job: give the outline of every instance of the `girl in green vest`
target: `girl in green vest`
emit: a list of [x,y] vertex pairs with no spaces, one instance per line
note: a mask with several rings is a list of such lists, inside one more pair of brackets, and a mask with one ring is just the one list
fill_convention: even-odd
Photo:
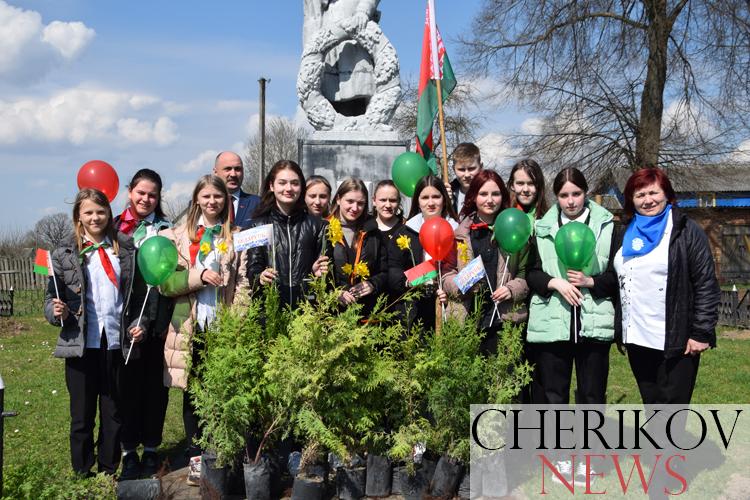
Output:
[[[610,265],[614,248],[612,244],[614,224],[611,213],[586,197],[588,186],[584,176],[577,168],[565,168],[554,178],[553,187],[557,202],[535,225],[534,262],[526,276],[531,294],[527,340],[531,345],[536,365],[535,380],[533,403],[568,404],[572,369],[575,364],[577,384],[577,402],[581,404],[597,404],[605,402],[610,347],[614,337],[614,304],[618,291],[617,277]],[[560,226],[572,221],[583,222],[591,228],[596,238],[594,254],[583,272],[568,270],[557,257],[554,240]]]

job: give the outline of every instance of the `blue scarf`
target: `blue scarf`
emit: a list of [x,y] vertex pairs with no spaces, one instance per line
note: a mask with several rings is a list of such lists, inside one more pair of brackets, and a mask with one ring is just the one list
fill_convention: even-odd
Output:
[[623,241],[622,252],[623,257],[638,256],[645,255],[652,251],[660,243],[671,212],[671,205],[667,204],[664,210],[660,214],[653,216],[646,216],[635,213],[635,217],[626,230]]

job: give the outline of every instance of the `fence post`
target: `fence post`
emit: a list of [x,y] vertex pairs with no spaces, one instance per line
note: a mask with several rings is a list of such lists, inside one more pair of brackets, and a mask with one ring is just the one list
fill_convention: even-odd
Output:
[[15,412],[4,412],[4,384],[1,374],[0,376],[0,499],[3,494],[3,446],[4,424],[4,418],[14,416],[18,414]]
[[740,318],[739,308],[738,291],[737,286],[733,284],[731,296],[732,297],[731,324],[734,326],[740,326],[741,323]]

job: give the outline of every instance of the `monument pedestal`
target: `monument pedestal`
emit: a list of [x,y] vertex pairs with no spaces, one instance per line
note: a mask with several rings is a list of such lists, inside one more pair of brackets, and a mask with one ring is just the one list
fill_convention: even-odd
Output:
[[315,131],[310,138],[298,140],[298,155],[299,163],[306,178],[312,175],[321,175],[329,181],[335,193],[338,186],[343,179],[350,176],[363,180],[371,195],[376,182],[391,178],[391,167],[395,158],[402,153],[409,150],[410,141],[399,139],[397,132],[369,131]]

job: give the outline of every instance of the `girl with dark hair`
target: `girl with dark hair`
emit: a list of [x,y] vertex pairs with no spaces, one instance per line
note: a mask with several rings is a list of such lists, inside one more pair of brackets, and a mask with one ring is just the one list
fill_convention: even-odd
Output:
[[532,159],[525,159],[516,163],[512,168],[510,173],[508,187],[512,194],[510,205],[520,209],[527,213],[533,225],[535,221],[543,217],[548,209],[545,193],[545,182],[542,170],[538,163]]
[[[490,227],[499,213],[509,205],[509,194],[500,176],[494,170],[481,170],[472,181],[467,192],[461,215],[462,219],[456,231],[457,249],[456,267],[450,266],[443,276],[443,288],[460,302],[461,313],[474,311],[475,293],[484,298],[480,326],[486,333],[482,343],[482,353],[493,354],[497,351],[497,334],[506,319],[519,323],[526,320],[527,314],[524,302],[529,290],[525,279],[528,248],[510,256],[504,255],[497,245]],[[463,296],[453,280],[457,273],[476,256],[481,256],[488,277]]]
[[[419,240],[419,232],[425,221],[435,217],[441,217],[447,220],[455,230],[458,225],[456,221],[457,216],[453,208],[450,197],[441,179],[433,175],[429,175],[422,178],[416,185],[407,222],[396,231],[387,243],[389,283],[390,291],[397,296],[403,295],[409,285],[404,275],[405,271],[431,258],[423,249]],[[447,296],[439,283],[433,281],[426,284],[423,295],[410,306],[410,316],[406,319],[409,324],[417,320],[422,321],[425,331],[435,328],[435,300],[436,296],[442,303],[447,303]],[[401,306],[404,314],[407,309],[407,305],[402,303]]]
[[[239,294],[248,293],[246,271],[247,259],[246,252],[235,252],[233,245],[232,233],[235,229],[230,222],[231,196],[224,181],[216,175],[205,175],[199,179],[193,191],[191,203],[185,223],[159,233],[173,241],[178,251],[178,268],[161,287],[161,292],[167,296],[176,298],[175,312],[169,327],[164,349],[165,363],[164,381],[166,385],[183,389],[183,421],[189,448],[190,464],[188,483],[196,486],[200,477],[200,447],[195,443],[201,433],[194,405],[186,388],[200,361],[202,348],[204,343],[203,334],[215,318],[219,304],[230,305]],[[188,357],[192,360],[190,374],[186,369]]]
[[[535,382],[541,388],[532,395],[535,403],[568,404],[572,369],[575,364],[577,385],[577,402],[581,404],[604,404],[607,383],[610,347],[614,337],[614,301],[617,297],[617,278],[610,265],[613,257],[614,220],[611,213],[586,197],[588,187],[584,175],[577,168],[565,168],[556,177],[552,186],[558,202],[536,223],[535,246],[535,263],[527,274],[528,286],[533,293],[530,304],[527,340],[532,346],[536,363]],[[555,249],[555,237],[560,227],[572,221],[578,221],[589,226],[596,237],[594,254],[583,272],[566,269],[557,256]]]
[[318,175],[312,175],[306,181],[305,202],[309,213],[322,218],[326,218],[329,214],[332,190],[331,185],[325,177]]
[[[65,379],[70,398],[70,447],[72,467],[77,474],[89,476],[96,459],[99,471],[113,475],[120,464],[120,426],[118,382],[124,358],[133,345],[143,341],[144,328],[137,325],[140,308],[145,297],[136,295],[132,285],[135,272],[135,249],[132,238],[116,231],[109,202],[104,194],[94,189],[83,189],[77,195],[73,207],[74,241],[53,251],[51,257],[55,275],[50,277],[45,297],[45,317],[53,325],[62,326],[54,353],[56,357],[65,358]],[[98,439],[94,440],[97,407],[99,411]]]
[[380,293],[385,291],[387,283],[386,251],[376,221],[368,216],[366,209],[368,194],[365,184],[360,179],[348,178],[341,183],[334,199],[334,208],[328,223],[333,227],[341,227],[339,241],[331,241],[327,248],[327,253],[332,263],[335,286],[345,288],[338,301],[345,306],[358,302],[363,304],[362,315],[367,316],[374,306]]
[[277,282],[282,303],[293,306],[304,297],[303,282],[311,273],[318,277],[325,274],[328,268],[328,256],[320,256],[324,234],[324,225],[320,217],[309,214],[306,209],[305,198],[305,179],[300,167],[292,160],[280,160],[275,164],[267,175],[262,190],[261,201],[254,218],[254,226],[273,224],[273,260],[267,247],[258,247],[249,250],[248,263],[248,275],[252,283],[259,283],[264,286]]
[[[123,453],[121,480],[136,479],[141,476],[149,477],[157,474],[160,464],[156,450],[161,442],[168,400],[168,389],[163,382],[164,360],[164,346],[168,327],[175,301],[160,294],[156,288],[148,294],[149,321],[142,321],[141,325],[148,334],[131,355],[128,364],[123,367],[120,380],[122,425],[121,438]],[[128,186],[128,206],[122,214],[115,218],[115,226],[120,232],[133,237],[135,246],[139,248],[144,241],[172,225],[164,217],[161,205],[162,180],[158,173],[149,169],[140,169],[133,177]],[[146,296],[147,286],[139,271],[134,278],[134,289]],[[142,443],[144,447],[142,459],[138,457],[137,448]]]
[[644,168],[632,174],[625,186],[624,214],[626,229],[615,247],[620,247],[613,261],[620,285],[620,315],[614,326],[627,349],[628,358],[644,404],[689,404],[696,381],[701,352],[716,346],[715,327],[717,323],[720,292],[709,242],[703,230],[677,207],[675,194],[667,175],[657,168]]

